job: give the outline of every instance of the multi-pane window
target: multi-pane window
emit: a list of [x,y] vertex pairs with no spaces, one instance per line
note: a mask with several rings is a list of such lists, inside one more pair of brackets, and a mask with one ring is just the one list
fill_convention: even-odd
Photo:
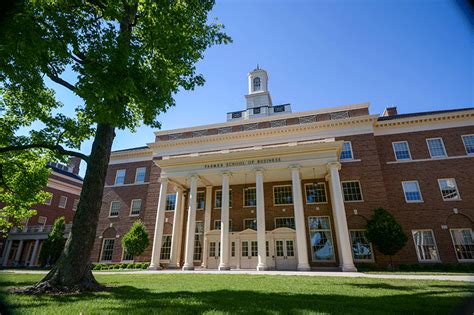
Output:
[[305,184],[306,202],[307,204],[316,203],[326,203],[327,201],[326,191],[325,184],[323,183],[313,183],[309,184]]
[[249,207],[256,206],[256,188],[254,187],[244,188],[244,205],[245,207]]
[[343,181],[342,183],[341,181],[343,191],[344,201],[348,202],[357,201],[362,201],[363,199],[360,182],[358,181]]
[[416,250],[419,261],[439,261],[439,257],[434,237],[432,230],[413,230],[412,232]]
[[135,179],[135,183],[143,183],[145,182],[146,168],[144,167],[140,168],[137,168],[136,171]]
[[472,229],[468,228],[462,229],[451,229],[451,234],[456,254],[458,260],[474,260],[474,237]]
[[244,219],[244,230],[246,229],[250,229],[257,230],[257,220],[255,219]]
[[235,242],[231,242],[231,257],[235,257],[236,249]]
[[406,202],[409,203],[417,202],[421,202],[423,201],[418,181],[403,181],[402,184],[403,189]]
[[[216,190],[215,195],[215,208],[221,208],[222,206],[222,190]],[[229,207],[232,208],[232,190],[229,189]]]
[[203,222],[199,221],[196,221],[195,233],[194,246],[194,255],[193,259],[197,261],[199,261],[202,259],[202,255],[203,239],[204,226]]
[[65,196],[60,196],[59,204],[59,208],[66,208],[67,203],[67,199],[69,199]]
[[393,142],[392,144],[396,160],[411,160],[411,156],[409,148],[408,143],[407,141],[400,141],[398,142]]
[[110,261],[112,260],[114,245],[115,240],[113,239],[104,239],[103,242],[101,258],[102,261]]
[[[220,230],[221,228],[221,220],[215,220],[214,223],[214,229],[216,230]],[[232,220],[229,220],[229,231],[232,231]]]
[[117,170],[115,180],[115,185],[120,185],[125,183],[125,179],[126,171],[125,169],[120,169],[122,170]]
[[355,261],[364,261],[373,260],[373,256],[371,244],[367,238],[365,230],[351,230],[350,233],[352,248],[353,257]]
[[176,194],[167,194],[166,199],[166,206],[165,210],[168,211],[173,211],[175,210],[176,202]]
[[442,197],[444,201],[456,200],[460,200],[460,196],[456,183],[455,179],[451,178],[447,179],[438,179],[438,181]]
[[274,197],[274,204],[277,205],[282,205],[293,204],[292,187],[291,185],[287,186],[275,186],[273,187]]
[[53,194],[51,193],[47,193],[49,194],[44,203],[46,205],[51,205],[53,197]]
[[205,208],[205,192],[203,191],[198,191],[196,195],[196,208],[199,210],[201,210]]
[[249,256],[248,253],[249,248],[248,247],[248,241],[243,241],[242,244],[241,253],[242,257],[246,257]]
[[162,260],[169,260],[170,258],[171,250],[172,236],[170,235],[163,235],[162,241],[162,245],[161,249],[160,258]]
[[347,141],[343,143],[341,152],[340,156],[340,160],[352,160],[353,158],[352,146],[350,141]]
[[39,225],[45,226],[47,221],[47,217],[41,216],[39,216],[37,222],[38,226]]
[[121,206],[121,203],[118,201],[112,201],[110,206],[110,210],[109,215],[110,217],[114,217],[119,215],[119,211]]
[[464,135],[462,137],[466,152],[469,155],[474,154],[474,135]]
[[258,242],[256,241],[251,241],[251,256],[255,257],[258,256]]
[[308,217],[309,230],[311,246],[312,258],[313,261],[330,261],[334,260],[334,249],[329,218],[330,217],[326,217],[319,216],[317,217]]
[[427,139],[428,148],[430,153],[431,158],[445,157],[447,156],[446,152],[442,138],[433,138],[431,139]]
[[288,228],[295,229],[295,219],[292,217],[277,218],[279,217],[275,218],[275,228],[287,227]]
[[131,201],[131,204],[130,215],[135,216],[140,214],[141,208],[141,203],[142,205],[141,199],[135,199]]
[[129,254],[125,249],[123,250],[122,261],[133,261],[134,259],[133,255]]
[[72,210],[75,211],[76,211],[78,206],[79,200],[80,199],[74,199]]
[[259,77],[255,77],[253,80],[253,91],[259,91],[261,88],[261,79]]

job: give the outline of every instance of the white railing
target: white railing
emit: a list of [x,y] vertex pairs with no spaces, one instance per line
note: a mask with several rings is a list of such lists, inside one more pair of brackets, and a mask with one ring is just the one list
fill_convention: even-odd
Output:
[[[53,226],[51,225],[34,225],[30,226],[20,227],[15,227],[9,232],[12,234],[42,233],[47,233],[51,232]],[[72,226],[72,224],[66,224],[65,233],[66,234],[70,233]]]

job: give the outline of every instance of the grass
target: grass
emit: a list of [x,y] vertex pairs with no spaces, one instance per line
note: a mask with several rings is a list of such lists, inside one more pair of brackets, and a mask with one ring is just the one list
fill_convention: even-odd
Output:
[[9,288],[33,284],[44,276],[36,274],[5,274],[0,274],[0,297],[12,313],[23,314],[103,314],[111,313],[132,314],[264,314],[427,314],[448,314],[456,310],[474,290],[472,284],[464,282],[398,280],[355,278],[287,276],[163,274],[96,275],[99,282],[115,287],[109,291],[89,294],[60,296],[27,296],[8,293]]

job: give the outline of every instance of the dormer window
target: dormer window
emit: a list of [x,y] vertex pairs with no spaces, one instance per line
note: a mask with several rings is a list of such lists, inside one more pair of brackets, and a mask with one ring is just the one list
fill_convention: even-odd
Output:
[[259,77],[255,77],[253,80],[253,91],[257,91],[261,90],[261,79]]

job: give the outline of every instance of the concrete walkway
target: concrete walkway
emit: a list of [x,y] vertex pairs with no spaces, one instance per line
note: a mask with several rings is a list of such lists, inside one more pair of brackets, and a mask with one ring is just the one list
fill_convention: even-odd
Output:
[[[455,281],[474,282],[474,275],[417,275],[415,274],[411,275],[407,274],[403,275],[399,274],[370,274],[355,272],[341,272],[311,271],[307,272],[291,271],[266,271],[244,270],[238,270],[222,271],[201,269],[197,269],[193,271],[169,270],[161,270],[157,271],[149,270],[125,271],[94,271],[94,274],[102,275],[121,274],[202,274],[225,275],[259,275],[282,276],[299,276],[332,277],[348,277],[355,278],[360,277],[364,278],[385,279],[425,280],[434,280]],[[32,270],[2,270],[0,273],[5,273],[28,274],[44,274],[48,271]]]

